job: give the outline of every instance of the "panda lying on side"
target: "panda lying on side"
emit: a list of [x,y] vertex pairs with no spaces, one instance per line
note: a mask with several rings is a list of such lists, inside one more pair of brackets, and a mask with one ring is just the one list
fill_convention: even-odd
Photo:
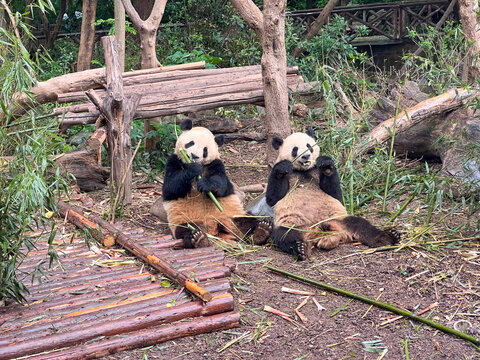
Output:
[[[264,244],[271,233],[272,225],[270,221],[263,220],[247,215],[238,196],[234,192],[234,187],[227,176],[223,162],[221,161],[218,147],[223,144],[224,136],[215,136],[207,129],[203,127],[192,127],[192,121],[187,119],[180,126],[183,131],[177,140],[174,152],[167,160],[163,187],[163,204],[172,234],[178,239],[183,239],[185,248],[205,247],[210,245],[207,235],[218,236],[229,240],[242,238],[246,235],[252,235],[254,243],[258,245]],[[210,190],[223,208],[223,213],[219,210],[207,194]],[[191,162],[187,164],[179,149],[184,150]],[[200,174],[202,179],[197,180]]]
[[339,243],[359,241],[370,247],[375,247],[394,244],[400,240],[400,234],[395,230],[380,230],[361,217],[349,216],[341,202],[342,198],[339,179],[333,160],[325,156],[319,156],[319,147],[315,143],[313,130],[309,128],[306,133],[294,133],[283,140],[277,137],[272,140],[272,146],[280,152],[269,177],[266,194],[266,203],[274,208],[274,220],[275,226],[271,235],[274,244],[284,252],[297,256],[299,260],[304,260],[310,257],[313,244],[322,249],[331,249],[337,247]]

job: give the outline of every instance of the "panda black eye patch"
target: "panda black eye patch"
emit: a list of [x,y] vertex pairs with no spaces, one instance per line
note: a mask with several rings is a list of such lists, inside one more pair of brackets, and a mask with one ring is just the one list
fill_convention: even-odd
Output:
[[205,159],[208,155],[208,148],[206,147],[204,147],[203,152],[203,156]]
[[292,157],[296,157],[298,153],[298,148],[296,145],[292,150]]
[[194,145],[196,143],[193,141],[188,142],[185,146],[185,150],[186,149]]
[[309,149],[312,154],[313,152],[313,147],[309,144],[306,145],[308,149]]

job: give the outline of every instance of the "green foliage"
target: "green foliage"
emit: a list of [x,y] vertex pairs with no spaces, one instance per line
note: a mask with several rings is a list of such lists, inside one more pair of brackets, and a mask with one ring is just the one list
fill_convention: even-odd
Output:
[[55,41],[54,48],[48,51],[37,52],[37,56],[40,69],[38,79],[39,81],[43,81],[74,71],[72,65],[76,63],[79,46],[68,38],[60,38]]
[[[181,131],[177,125],[173,124],[160,124],[152,122],[152,126],[154,129],[147,134],[145,138],[157,138],[157,142],[156,149],[150,154],[144,152],[144,144],[140,145],[138,153],[143,154],[143,158],[138,156],[135,159],[133,165],[137,168],[148,170],[149,167],[156,170],[155,172],[161,172],[164,168],[167,160],[175,147],[177,136]],[[138,142],[144,140],[143,129],[143,121],[138,120],[133,122],[133,127],[131,131],[132,147],[136,148]]]
[[406,74],[406,78],[418,82],[423,85],[430,87],[435,94],[439,94],[445,92],[449,87],[456,86],[462,86],[461,76],[462,66],[466,57],[469,46],[471,46],[464,37],[462,30],[461,25],[451,22],[447,22],[441,32],[430,26],[423,31],[417,31],[417,29],[409,29],[409,36],[423,51],[423,55],[415,56],[414,54],[410,54],[404,57],[407,68]]
[[171,26],[164,25],[158,35],[157,51],[160,62],[167,64],[175,64],[180,59],[187,59],[204,60],[211,66],[217,65],[221,67],[258,64],[261,56],[261,47],[255,34],[243,21],[226,0],[215,0],[206,2],[198,0],[189,1],[173,1],[168,4],[162,21]]
[[[327,64],[335,69],[340,68],[344,71],[345,65],[357,66],[370,60],[365,53],[360,52],[350,43],[353,39],[360,36],[364,36],[368,33],[368,29],[363,25],[356,27],[353,33],[348,34],[348,22],[343,18],[335,15],[330,22],[322,27],[318,34],[309,41],[301,41],[297,45],[305,49],[305,54],[298,59],[289,58],[290,63],[295,62],[299,67],[301,74],[309,79],[313,79],[317,73],[319,68]],[[293,32],[297,31],[296,35],[290,35],[286,37],[287,45],[287,54],[290,54],[293,49],[297,44],[299,38],[298,29],[296,30],[289,24],[288,29]]]
[[[22,16],[18,12],[15,16],[15,23],[5,28],[0,28],[2,46],[1,50],[0,81],[2,88],[1,106],[3,111],[0,121],[0,154],[14,156],[0,170],[0,251],[0,299],[9,298],[20,302],[28,290],[18,277],[16,270],[29,250],[34,249],[35,241],[26,237],[25,233],[35,225],[43,223],[45,211],[55,210],[55,197],[62,191],[66,190],[66,184],[59,171],[54,169],[53,160],[47,156],[65,151],[63,139],[57,136],[58,128],[56,122],[44,116],[38,116],[32,111],[19,119],[12,119],[9,111],[14,94],[25,93],[35,82],[36,64],[31,60],[21,38],[14,34],[15,27],[21,36],[31,37],[29,29],[22,21]],[[33,4],[43,10],[52,4],[41,1]],[[56,254],[50,249],[51,261]],[[49,244],[53,241],[54,232],[51,233]]]

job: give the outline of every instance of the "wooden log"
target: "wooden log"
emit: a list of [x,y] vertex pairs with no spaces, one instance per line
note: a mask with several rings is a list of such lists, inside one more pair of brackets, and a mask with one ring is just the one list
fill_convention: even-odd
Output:
[[[125,92],[139,91],[143,93],[160,92],[169,92],[180,89],[188,89],[192,86],[198,87],[202,87],[218,83],[228,83],[236,79],[248,76],[258,76],[261,80],[261,70],[260,66],[245,66],[243,67],[214,69],[183,71],[176,71],[165,74],[161,73],[142,76],[137,76],[129,78],[124,78],[124,84]],[[59,94],[57,100],[60,103],[65,103],[86,100],[84,91],[78,91]],[[287,75],[295,75],[298,71],[298,67],[287,67]]]
[[101,127],[95,130],[95,131],[89,139],[87,139],[87,144],[89,148],[93,150],[97,150],[100,149],[103,143],[106,139],[107,134],[106,133],[106,129],[105,127]]
[[[105,68],[100,68],[62,75],[48,80],[44,82],[40,82],[29,91],[35,102],[41,104],[57,101],[58,94],[79,91],[85,91],[91,89],[95,89],[105,87],[106,81]],[[205,61],[179,65],[165,66],[160,68],[148,69],[150,72],[144,70],[140,70],[124,73],[123,76],[127,78],[149,74],[174,71],[181,69],[199,69],[205,67]],[[23,94],[14,94],[15,104],[12,110],[13,117],[17,117],[23,114],[34,106],[31,101],[31,98]],[[0,110],[0,123],[6,115]]]
[[82,192],[88,192],[104,188],[110,175],[109,171],[101,166],[99,166],[95,157],[95,151],[83,150],[81,151],[76,151],[64,154],[58,157],[55,161],[56,165],[61,165],[61,167],[69,173],[74,175],[77,184]]
[[260,183],[258,184],[252,184],[239,187],[240,190],[244,192],[261,193],[263,193],[264,192],[266,188],[266,184],[264,183]]
[[372,149],[376,146],[390,139],[392,131],[398,133],[402,132],[423,121],[433,116],[450,111],[464,105],[466,99],[478,95],[478,90],[463,88],[461,89],[450,89],[446,92],[442,94],[425,100],[410,108],[405,110],[397,116],[384,121],[371,130],[369,134],[364,137],[365,142],[356,150],[360,153],[366,152]]
[[72,348],[67,349],[52,353],[37,356],[36,360],[60,360],[93,359],[102,357],[122,351],[127,350],[155,345],[162,342],[188,336],[192,336],[209,332],[228,329],[240,325],[240,313],[236,312],[225,313],[202,317],[191,321],[179,322],[172,325],[166,325],[155,328],[133,332],[125,337],[118,337],[106,339]]
[[75,326],[75,330],[69,329],[63,332],[42,337],[34,337],[27,340],[12,343],[7,346],[0,347],[0,360],[20,357],[75,345],[101,336],[110,336],[128,333],[189,318],[193,318],[201,316],[208,316],[233,310],[233,297],[229,294],[225,294],[214,297],[211,301],[205,305],[200,301],[192,302],[143,314],[141,315],[137,314],[117,320],[112,320],[107,322],[103,319],[94,323],[87,322],[80,326]]
[[[147,108],[140,105],[137,110],[134,117],[136,119],[145,119],[154,117],[181,114],[192,112],[196,112],[225,106],[249,104],[262,104],[264,100],[263,95],[263,90],[259,90],[243,92],[231,94],[223,94],[206,98],[200,98],[192,100],[188,97],[184,100],[175,103],[163,105],[160,98],[158,104],[151,105]],[[93,124],[101,113],[93,109],[91,113],[66,113],[62,125],[65,126],[72,126],[78,124]],[[315,83],[291,84],[290,89],[293,93],[300,94],[310,93],[315,90]]]
[[190,292],[206,302],[210,301],[212,297],[210,293],[197,284],[190,276],[173,268],[171,264],[160,258],[155,255],[150,254],[147,248],[141,245],[119,230],[113,225],[109,223],[102,218],[92,214],[90,217],[93,221],[109,232],[115,235],[115,239],[116,243],[144,261],[165,275],[186,288]]
[[65,218],[79,228],[89,232],[93,238],[94,238],[106,247],[112,247],[115,243],[115,239],[110,232],[104,235],[98,225],[82,215],[73,210],[72,207],[60,200],[57,205],[59,211],[61,216]]
[[227,143],[235,140],[252,141],[261,142],[265,142],[267,138],[265,133],[261,133],[249,132],[247,133],[240,133],[224,134],[225,139],[224,137],[225,143]]

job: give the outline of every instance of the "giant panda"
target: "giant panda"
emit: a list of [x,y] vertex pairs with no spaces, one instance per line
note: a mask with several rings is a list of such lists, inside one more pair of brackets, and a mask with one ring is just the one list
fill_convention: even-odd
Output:
[[[231,240],[243,238],[247,235],[252,235],[253,241],[257,246],[265,243],[272,229],[271,221],[249,216],[244,210],[240,199],[235,193],[234,188],[226,173],[224,165],[220,157],[219,148],[223,143],[224,139],[223,135],[214,136],[209,130],[203,127],[193,127],[192,121],[187,119],[179,126],[183,131],[177,140],[174,151],[167,160],[162,192],[164,209],[166,213],[169,226],[174,237],[183,240],[185,249],[210,246],[208,235]],[[222,206],[223,211],[219,210],[207,194],[210,190]],[[191,162],[187,163],[179,149],[184,150]]]
[[311,251],[313,244],[322,249],[331,249],[336,247],[341,243],[359,241],[368,246],[373,247],[394,244],[400,240],[400,234],[394,230],[380,230],[364,218],[348,215],[345,208],[342,204],[342,194],[338,175],[333,160],[326,156],[319,156],[319,148],[315,141],[313,129],[309,128],[306,133],[296,132],[284,139],[277,137],[272,138],[272,145],[279,153],[268,179],[266,194],[266,203],[274,208],[274,228],[271,235],[273,243],[281,250],[295,256],[300,260],[305,260],[311,256]]

